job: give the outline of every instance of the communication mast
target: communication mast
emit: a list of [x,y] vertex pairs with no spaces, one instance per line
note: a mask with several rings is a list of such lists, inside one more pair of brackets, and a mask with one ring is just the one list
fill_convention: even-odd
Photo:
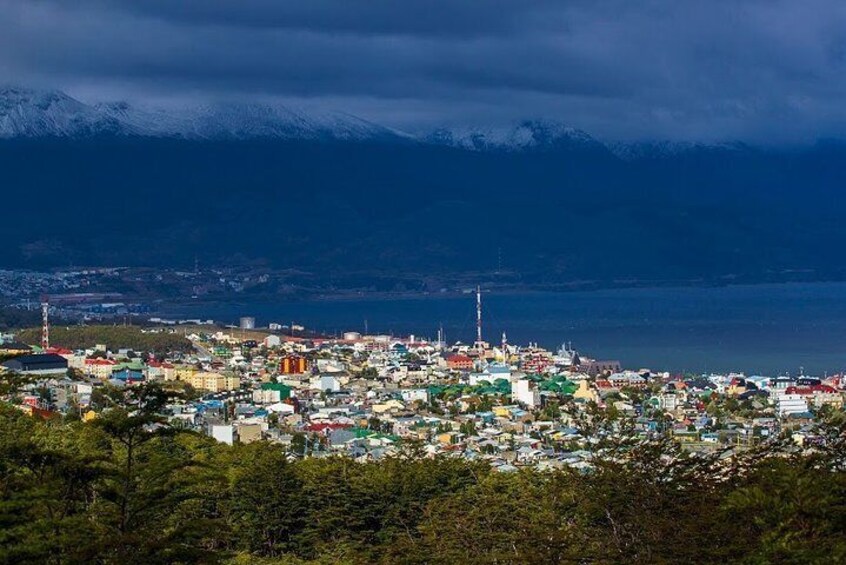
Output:
[[482,312],[481,295],[480,286],[477,286],[476,293],[477,334],[477,343],[481,343],[482,339]]
[[477,285],[476,294],[476,304],[477,332],[476,345],[480,353],[480,357],[483,355],[484,349],[482,338],[482,306],[480,285]]
[[43,350],[47,350],[49,347],[49,296],[44,295],[41,302],[42,312],[42,327],[41,346]]

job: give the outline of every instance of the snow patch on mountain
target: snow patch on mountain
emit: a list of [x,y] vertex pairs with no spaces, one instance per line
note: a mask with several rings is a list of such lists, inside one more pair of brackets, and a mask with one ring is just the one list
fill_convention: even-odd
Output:
[[86,137],[107,134],[194,139],[244,139],[261,138],[360,141],[409,137],[407,135],[348,114],[334,112],[308,113],[277,104],[257,104],[221,103],[167,108],[133,105],[122,101],[89,105],[58,91],[40,91],[7,87],[0,89],[0,138],[31,137]]
[[123,133],[123,128],[120,122],[75,99],[59,91],[40,91],[8,87],[0,87],[0,138],[59,136],[64,137],[87,136],[108,133]]
[[548,120],[528,120],[501,127],[450,127],[415,135],[392,129],[346,113],[311,109],[303,110],[276,103],[236,103],[228,102],[162,107],[137,105],[122,101],[89,105],[57,90],[40,90],[0,86],[0,139],[49,137],[82,138],[102,135],[135,136],[203,140],[287,139],[292,140],[361,142],[371,141],[406,142],[453,147],[477,152],[510,152],[572,150],[594,150],[609,151],[619,158],[628,161],[665,158],[691,152],[749,150],[743,143],[704,144],[668,141],[603,144],[581,130]]
[[444,145],[476,151],[516,151],[539,150],[578,146],[594,146],[599,147],[603,145],[583,131],[552,121],[531,120],[521,122],[515,125],[497,128],[479,128],[459,127],[438,129],[422,138],[429,143]]

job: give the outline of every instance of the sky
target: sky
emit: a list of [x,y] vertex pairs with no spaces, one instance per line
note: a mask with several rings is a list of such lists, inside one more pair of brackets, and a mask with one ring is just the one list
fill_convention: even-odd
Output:
[[0,0],[0,83],[62,90],[85,101],[127,100],[155,104],[214,100],[273,101],[348,112],[390,126],[413,131],[443,126],[497,126],[523,119],[552,119],[608,140],[669,139],[700,141],[734,140],[787,143],[842,136],[846,123],[846,3],[841,0],[643,0],[334,0]]

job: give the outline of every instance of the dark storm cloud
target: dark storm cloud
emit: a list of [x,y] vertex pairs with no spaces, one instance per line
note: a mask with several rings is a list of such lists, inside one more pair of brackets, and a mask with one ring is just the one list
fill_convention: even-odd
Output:
[[[127,12],[186,25],[208,24],[248,28],[298,29],[338,33],[367,34],[399,34],[441,36],[462,36],[519,31],[524,17],[536,14],[536,9],[554,3],[529,1],[522,5],[511,0],[480,0],[476,2],[445,0],[367,0],[361,1],[311,0],[300,2],[290,2],[275,0],[252,0],[247,2],[196,0],[147,0],[143,1],[121,0],[80,0],[77,5],[84,3],[93,8]],[[526,5],[535,9],[525,10]]]
[[609,138],[667,137],[697,139],[735,138],[788,141],[843,134],[846,116],[840,101],[846,93],[846,5],[839,1],[656,1],[648,2],[456,0],[282,1],[146,0],[0,0],[0,81],[53,86],[87,98],[277,98],[346,110],[401,127],[426,127],[442,123],[496,124],[526,117],[549,117]]

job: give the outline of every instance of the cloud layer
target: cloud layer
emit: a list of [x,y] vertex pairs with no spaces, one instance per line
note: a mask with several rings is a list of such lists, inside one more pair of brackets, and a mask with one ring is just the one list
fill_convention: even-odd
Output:
[[846,3],[831,0],[667,1],[427,0],[309,1],[259,0],[240,2],[209,0],[0,0],[0,82],[60,88],[87,100],[126,98],[138,100],[275,99],[348,111],[398,128],[421,129],[445,124],[494,125],[524,118],[552,118],[608,139],[670,139],[799,142],[824,137],[842,137],[846,124],[846,107],[841,102],[846,92]]

